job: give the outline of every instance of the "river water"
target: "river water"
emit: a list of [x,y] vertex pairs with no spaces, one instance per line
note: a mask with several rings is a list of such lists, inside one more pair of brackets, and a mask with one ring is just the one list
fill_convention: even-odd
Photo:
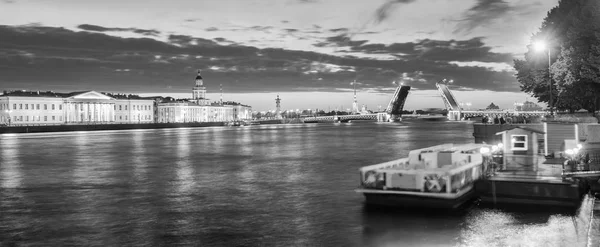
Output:
[[444,143],[473,143],[472,124],[457,122],[405,122],[392,124],[365,123],[285,125],[120,131],[76,132],[8,135],[0,136],[0,246],[22,245],[27,246],[205,246],[572,246],[573,236],[578,235],[576,217],[556,212],[514,212],[473,206],[468,212],[443,214],[433,212],[383,211],[364,208],[364,196],[353,191],[359,184],[358,167],[405,157],[410,150]]

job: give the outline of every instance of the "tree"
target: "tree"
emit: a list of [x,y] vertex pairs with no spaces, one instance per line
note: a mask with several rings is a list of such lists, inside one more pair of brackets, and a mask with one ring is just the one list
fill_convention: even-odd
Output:
[[[553,104],[556,109],[574,111],[582,108],[592,112],[597,110],[600,102],[600,0],[560,0],[558,6],[549,11],[539,31],[532,36],[532,43],[539,40],[543,40],[547,43],[550,50],[550,58],[541,53],[534,51],[530,43],[524,60],[515,60],[514,66],[517,71],[517,79],[521,84],[522,91],[529,93],[541,102],[549,102],[551,90],[553,98]],[[549,72],[552,76],[552,91],[548,83]],[[552,64],[549,71],[548,66],[548,59]]]

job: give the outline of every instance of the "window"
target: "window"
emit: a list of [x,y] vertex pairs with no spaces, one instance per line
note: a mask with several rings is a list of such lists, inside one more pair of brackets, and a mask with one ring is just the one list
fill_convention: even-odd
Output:
[[17,109],[17,105],[15,104],[13,104],[13,110],[16,110]]
[[125,105],[125,110],[127,110],[127,105]]
[[58,121],[63,121],[62,117],[63,118],[61,115],[59,118],[60,120]]
[[127,120],[127,116],[125,116],[125,120]]
[[27,111],[29,107],[28,106],[30,105],[26,104],[25,103],[25,108]]
[[26,121],[29,121],[29,116],[26,116]]
[[52,120],[55,121],[55,116],[52,116]]
[[40,104],[37,104],[36,107],[37,110],[41,109],[40,108]]
[[59,110],[62,110],[62,104],[59,104]]
[[527,141],[527,135],[511,135],[511,150],[528,150]]
[[19,109],[23,109],[23,105],[21,104],[19,104]]
[[55,104],[52,104],[52,110],[55,110]]
[[44,121],[47,121],[47,116],[44,116]]
[[120,104],[119,106],[119,110],[122,110],[122,106]]
[[44,110],[47,110],[47,104],[44,104]]

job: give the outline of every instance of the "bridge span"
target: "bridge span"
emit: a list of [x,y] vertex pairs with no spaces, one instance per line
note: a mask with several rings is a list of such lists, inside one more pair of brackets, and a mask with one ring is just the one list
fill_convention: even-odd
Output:
[[374,113],[367,113],[351,115],[320,116],[314,117],[309,117],[302,119],[306,123],[329,122],[347,122],[355,120],[368,120],[382,122],[391,122],[400,121],[401,114],[407,97],[411,88],[410,86],[406,86],[400,85],[396,89],[393,95],[384,112]]
[[464,110],[459,106],[459,102],[449,89],[447,85],[438,83],[435,84],[438,89],[448,112],[447,117],[450,120],[458,121],[462,120],[476,117],[489,116],[507,117],[518,116],[544,116],[549,113],[545,111],[525,111],[503,110],[488,110],[482,111]]

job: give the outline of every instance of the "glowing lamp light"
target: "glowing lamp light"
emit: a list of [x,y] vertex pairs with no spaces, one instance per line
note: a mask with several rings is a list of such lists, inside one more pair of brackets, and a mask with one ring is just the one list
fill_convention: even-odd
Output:
[[494,145],[493,147],[492,145],[492,152],[496,152],[498,149],[498,147]]
[[574,154],[577,154],[579,152],[579,148],[574,148],[573,150]]
[[498,143],[497,145],[501,150],[504,146],[503,145],[503,143]]
[[540,51],[544,51],[546,49],[546,45],[545,42],[541,41],[538,41],[533,44],[534,45],[534,49],[539,52]]
[[579,149],[582,149],[582,144],[577,144],[577,148]]
[[568,155],[573,155],[573,153],[574,155],[573,150],[569,149],[564,152]]
[[480,153],[484,154],[488,154],[490,151],[491,150],[487,147],[484,147],[480,148]]

